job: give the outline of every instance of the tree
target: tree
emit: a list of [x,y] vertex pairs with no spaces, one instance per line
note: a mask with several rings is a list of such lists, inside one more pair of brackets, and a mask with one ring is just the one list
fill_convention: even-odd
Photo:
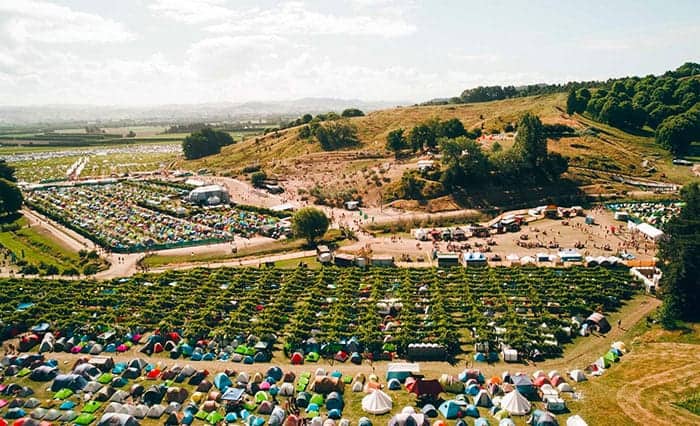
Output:
[[522,157],[526,164],[533,168],[538,168],[543,165],[547,157],[547,142],[542,123],[537,115],[527,112],[520,120],[517,127],[518,131],[514,143],[513,150]]
[[660,242],[659,253],[664,265],[664,272],[660,287],[663,298],[663,305],[661,311],[661,323],[667,329],[675,328],[677,320],[692,321],[700,321],[700,312],[697,307],[700,300],[700,184],[695,182],[683,187],[681,195],[685,205],[678,216],[670,220],[665,227],[665,238]]
[[22,194],[18,187],[12,182],[4,178],[0,178],[0,214],[5,215],[17,212],[21,207],[23,200]]
[[357,131],[356,127],[345,120],[341,121],[331,121],[331,122],[318,125],[313,132],[315,137],[323,149],[327,151],[353,146],[359,144],[359,140],[357,137]]
[[448,138],[456,138],[468,135],[461,121],[457,118],[453,118],[442,123],[442,129],[441,136]]
[[412,150],[415,152],[423,149],[424,146],[430,147],[434,147],[436,143],[436,135],[432,128],[427,124],[420,124],[412,128],[412,129],[409,133],[408,140]]
[[254,173],[251,175],[251,183],[256,187],[261,187],[266,179],[267,179],[267,174],[263,171],[259,171]]
[[329,220],[323,211],[312,207],[305,207],[296,212],[292,219],[292,228],[294,235],[306,239],[309,244],[312,244],[326,233],[329,227]]
[[488,159],[481,149],[480,145],[474,141],[461,137],[454,139],[442,138],[439,143],[443,157],[443,163],[446,167],[441,176],[441,181],[446,188],[460,187],[464,188],[476,182],[482,181],[487,175],[489,170],[489,163]]
[[364,112],[359,109],[355,108],[349,108],[342,111],[341,116],[345,118],[356,117],[365,116]]
[[690,147],[691,143],[700,139],[700,102],[694,106],[694,107],[682,114],[674,115],[663,120],[656,130],[656,142],[668,149],[675,155],[682,155],[686,153]]
[[570,90],[567,98],[566,108],[567,114],[572,115],[577,112],[578,112],[578,99],[575,90],[571,89],[573,90]]
[[201,158],[207,156],[220,153],[222,147],[235,143],[231,135],[226,132],[215,130],[209,127],[207,127],[198,131],[194,132],[185,138],[182,143],[183,154],[188,160]]
[[7,163],[5,159],[0,159],[0,178],[5,179],[12,182],[16,182],[15,172],[15,168]]
[[397,129],[392,131],[387,135],[386,144],[386,148],[391,151],[398,155],[399,152],[407,147],[406,140],[404,136],[404,129]]

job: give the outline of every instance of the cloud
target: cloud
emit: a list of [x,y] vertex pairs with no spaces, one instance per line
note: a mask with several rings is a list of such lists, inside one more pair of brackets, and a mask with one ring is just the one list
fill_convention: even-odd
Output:
[[196,24],[209,23],[224,20],[235,16],[235,12],[228,8],[224,7],[225,1],[221,0],[156,0],[148,7],[155,13],[176,21],[191,25]]
[[270,67],[274,68],[279,66],[279,59],[283,52],[299,51],[298,46],[294,46],[284,38],[272,35],[253,35],[251,36],[224,36],[205,39],[193,44],[187,51],[187,65],[202,78],[217,79],[221,80],[233,76],[237,76],[248,71]]
[[136,38],[134,34],[126,29],[121,23],[90,13],[76,11],[70,8],[43,1],[25,0],[14,2],[0,2],[0,29],[3,33],[3,37],[19,43],[34,42],[54,44],[91,42],[92,43],[107,43],[128,41]]
[[272,8],[231,9],[224,6],[223,1],[213,0],[196,0],[191,2],[186,0],[177,0],[173,2],[165,0],[158,0],[150,6],[152,10],[176,21],[188,24],[206,24],[204,29],[209,32],[219,34],[261,34],[286,36],[299,34],[308,35],[341,35],[395,37],[409,35],[416,31],[416,27],[407,21],[398,13],[387,13],[385,8],[381,13],[343,16],[311,10],[305,3],[296,1],[286,2]]

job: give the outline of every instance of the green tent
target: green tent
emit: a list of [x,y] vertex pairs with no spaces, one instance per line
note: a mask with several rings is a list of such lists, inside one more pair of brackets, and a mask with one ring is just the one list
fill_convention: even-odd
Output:
[[318,394],[314,394],[310,400],[309,403],[314,403],[320,406],[324,405],[324,398],[322,395]]
[[66,388],[60,390],[54,394],[54,399],[56,399],[63,400],[68,398],[73,395],[74,392],[70,389]]
[[608,351],[605,355],[604,358],[614,363],[619,361],[619,355],[612,351]]
[[90,402],[86,404],[84,408],[82,409],[82,413],[86,413],[90,414],[96,412],[101,406],[103,404],[97,401],[90,401]]
[[264,401],[268,401],[269,399],[267,394],[263,391],[258,391],[255,395],[255,402],[259,404],[260,403]]
[[306,355],[305,360],[307,362],[318,362],[320,358],[320,355],[316,352],[310,352]]
[[23,368],[15,375],[18,377],[24,377],[30,374],[32,370],[26,367],[24,368]]
[[77,417],[74,421],[74,423],[81,426],[85,426],[90,424],[95,421],[96,417],[92,414],[88,413],[83,413]]
[[222,416],[218,411],[213,411],[206,417],[206,421],[210,423],[211,425],[215,425],[222,421],[224,418],[223,414]]
[[112,382],[113,376],[111,373],[104,373],[98,377],[97,382],[101,383],[102,384],[107,384]]
[[612,361],[607,358],[604,356],[605,357],[601,357],[598,363],[599,365],[599,367],[601,367],[605,369],[609,368],[612,364]]
[[199,410],[195,415],[194,417],[198,419],[203,421],[206,420],[207,417],[209,413],[203,410]]

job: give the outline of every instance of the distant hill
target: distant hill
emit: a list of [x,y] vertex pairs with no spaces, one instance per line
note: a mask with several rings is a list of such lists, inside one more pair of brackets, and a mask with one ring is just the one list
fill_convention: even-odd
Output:
[[133,106],[57,105],[23,106],[0,106],[0,126],[39,124],[54,124],[70,122],[99,122],[103,124],[125,121],[139,123],[176,123],[205,121],[209,122],[228,121],[267,120],[272,123],[292,118],[305,113],[317,114],[332,111],[340,112],[347,108],[358,108],[366,112],[396,106],[404,102],[370,102],[358,100],[329,98],[304,98],[299,100],[259,102],[186,104],[151,106]]

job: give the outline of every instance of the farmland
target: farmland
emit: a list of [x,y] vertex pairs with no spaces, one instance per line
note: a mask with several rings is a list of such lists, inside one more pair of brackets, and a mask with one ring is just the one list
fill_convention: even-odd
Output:
[[[70,330],[89,322],[98,329],[116,324],[128,328],[180,330],[181,335],[196,339],[209,336],[247,334],[262,336],[274,333],[280,336],[289,350],[303,349],[302,342],[313,335],[321,342],[336,343],[355,336],[368,352],[395,351],[402,354],[409,343],[430,342],[444,345],[453,356],[472,352],[474,343],[488,343],[494,350],[501,342],[527,354],[536,349],[549,358],[559,356],[565,343],[574,337],[566,329],[573,326],[571,316],[586,316],[595,310],[610,312],[619,309],[636,291],[626,270],[576,267],[568,269],[536,268],[489,268],[442,270],[430,269],[369,269],[325,267],[319,270],[300,268],[291,270],[271,268],[197,269],[189,271],[170,271],[155,275],[141,275],[109,282],[79,281],[69,282],[5,280],[1,309],[8,314],[3,319],[6,325],[28,326],[44,321],[54,324],[57,330]],[[32,304],[29,309],[18,310],[19,303]]]
[[203,209],[183,201],[189,190],[160,181],[122,181],[97,185],[53,186],[35,189],[27,193],[26,202],[32,208],[66,226],[106,248],[118,252],[132,252],[218,242],[232,241],[234,234],[251,235],[260,231],[263,226],[274,226],[279,222],[276,217],[224,206],[213,209]]

